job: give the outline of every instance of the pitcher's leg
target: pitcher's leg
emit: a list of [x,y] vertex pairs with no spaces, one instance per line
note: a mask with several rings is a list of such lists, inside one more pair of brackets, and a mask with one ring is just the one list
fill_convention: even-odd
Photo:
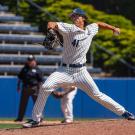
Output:
[[32,119],[35,121],[40,122],[40,121],[42,117],[42,115],[44,108],[45,105],[48,97],[51,93],[53,91],[47,91],[42,87],[44,86],[42,86],[39,92],[39,94],[34,106],[32,113]]
[[64,114],[65,122],[68,121],[66,122],[71,121],[72,123],[73,119],[73,101],[75,96],[77,92],[77,88],[74,88],[76,89],[72,91],[66,95],[61,99],[61,106],[63,114]]
[[121,115],[126,111],[124,107],[119,104],[111,98],[105,94],[99,91],[98,87],[97,86],[92,78],[87,71],[86,69],[81,75],[81,77],[78,77],[80,83],[78,83],[79,87],[87,93],[88,95],[99,103],[103,105],[105,107],[112,111],[118,115]]
[[48,97],[51,93],[53,91],[57,88],[61,87],[61,85],[66,85],[69,81],[69,83],[72,82],[72,78],[69,76],[64,72],[53,72],[55,73],[51,74],[42,86],[39,93],[38,97],[33,109],[32,118],[33,120],[39,122],[41,118],[46,102],[46,101]]

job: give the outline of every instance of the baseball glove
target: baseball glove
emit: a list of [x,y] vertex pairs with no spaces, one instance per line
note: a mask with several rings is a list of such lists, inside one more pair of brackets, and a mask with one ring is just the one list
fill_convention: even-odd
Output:
[[48,29],[50,30],[47,30],[47,33],[45,38],[43,42],[43,46],[48,49],[52,49],[60,45],[62,46],[63,42],[63,37],[58,33],[59,32],[52,29]]
[[57,99],[59,99],[63,98],[66,93],[64,92],[56,91],[54,91],[50,94]]
[[74,88],[76,87],[72,86],[70,88],[69,87],[67,91],[53,91],[51,94],[52,96],[58,99],[60,99],[64,97],[64,96],[68,94],[74,90],[76,89]]

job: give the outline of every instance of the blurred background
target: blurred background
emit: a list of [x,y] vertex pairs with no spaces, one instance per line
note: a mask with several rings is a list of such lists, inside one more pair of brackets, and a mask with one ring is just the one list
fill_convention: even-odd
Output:
[[[120,28],[122,33],[118,36],[114,36],[111,31],[104,31],[100,30],[96,37],[94,39],[87,55],[87,64],[88,70],[93,77],[95,77],[96,82],[101,89],[108,94],[121,103],[131,111],[135,112],[135,108],[132,103],[134,102],[133,97],[134,93],[135,59],[135,10],[134,12],[135,5],[135,1],[131,0],[120,0],[118,1],[112,0],[65,0],[2,0],[0,2],[0,76],[0,87],[2,94],[0,100],[1,107],[5,108],[0,113],[0,117],[14,117],[17,113],[18,103],[19,97],[16,91],[17,80],[16,76],[26,61],[27,56],[31,54],[35,55],[39,66],[42,70],[46,79],[52,72],[56,70],[61,60],[62,49],[60,46],[52,51],[47,50],[43,46],[38,44],[42,42],[44,39],[47,23],[49,21],[57,21],[70,22],[68,16],[74,8],[80,7],[82,9],[87,12],[89,23],[92,23],[98,21],[102,21],[110,24]],[[86,95],[79,91],[77,97],[75,100],[75,105],[76,109],[75,113],[77,117],[114,117],[114,115],[110,112],[101,107],[96,103],[90,100]],[[47,116],[53,117],[49,112],[55,109],[48,106],[53,102],[59,105],[59,101],[55,101],[51,98],[47,106]],[[86,114],[87,106],[92,106],[94,103],[94,109]],[[29,108],[27,112],[27,116],[30,116],[31,112],[31,102]],[[63,114],[57,110],[55,116],[59,117]],[[3,101],[9,107],[7,108],[3,105]],[[78,108],[80,103],[81,105],[83,109]],[[82,105],[87,104],[85,107]],[[96,111],[98,107],[100,109]],[[8,97],[10,99],[7,101]],[[4,112],[8,112],[7,114]]]

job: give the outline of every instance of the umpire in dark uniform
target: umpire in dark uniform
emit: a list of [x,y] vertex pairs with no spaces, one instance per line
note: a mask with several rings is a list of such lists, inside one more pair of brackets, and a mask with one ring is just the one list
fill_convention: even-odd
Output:
[[[41,70],[38,68],[36,60],[34,56],[32,55],[30,55],[27,59],[27,61],[23,68],[21,70],[18,75],[18,84],[17,84],[18,86],[17,91],[20,92],[21,90],[21,95],[19,109],[18,116],[16,120],[14,121],[22,121],[25,113],[29,98],[30,97],[32,97],[33,102],[35,103],[38,95],[39,88],[41,84],[43,81],[43,76]],[[22,81],[22,88],[20,91],[20,84]]]

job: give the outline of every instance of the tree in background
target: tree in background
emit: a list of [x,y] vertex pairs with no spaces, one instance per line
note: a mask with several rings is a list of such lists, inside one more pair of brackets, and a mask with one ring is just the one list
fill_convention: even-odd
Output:
[[134,24],[135,22],[135,10],[134,12],[135,6],[135,1],[133,0],[101,0],[103,1],[99,0],[73,0],[75,1],[87,4],[91,4],[98,10],[104,11],[109,14],[119,14],[125,16],[127,18],[132,20]]
[[[105,31],[99,32],[99,33],[96,37],[93,43],[95,60],[94,59],[95,66],[102,67],[102,69],[113,74],[113,75],[126,76],[129,72],[128,68],[122,68],[125,66],[121,64],[118,61],[119,58],[122,58],[129,62],[132,66],[135,62],[135,32],[135,27],[130,20],[129,20],[122,16],[118,15],[111,15],[97,10],[93,8],[93,6],[89,4],[83,4],[76,2],[72,0],[57,0],[57,2],[54,0],[32,0],[39,5],[44,9],[48,11],[59,18],[61,20],[65,22],[70,22],[68,16],[74,8],[79,7],[86,11],[88,15],[89,19],[88,20],[90,23],[98,21],[102,21],[110,24],[115,26],[119,26],[121,29],[121,35],[117,37],[113,36],[111,31]],[[25,1],[24,0],[20,2],[19,7],[20,7],[18,13],[23,16],[25,17],[25,21],[28,21],[33,23],[33,25],[37,25],[41,27],[39,28],[44,31],[46,30],[46,25],[48,21],[56,21],[55,19],[42,12],[38,10],[34,7],[30,5]],[[110,57],[110,56],[94,46],[95,43],[111,51],[115,54],[117,54],[113,57]],[[10,6],[11,10],[15,12],[15,6],[11,5]],[[133,74],[134,76],[134,72],[130,72],[132,77]]]

